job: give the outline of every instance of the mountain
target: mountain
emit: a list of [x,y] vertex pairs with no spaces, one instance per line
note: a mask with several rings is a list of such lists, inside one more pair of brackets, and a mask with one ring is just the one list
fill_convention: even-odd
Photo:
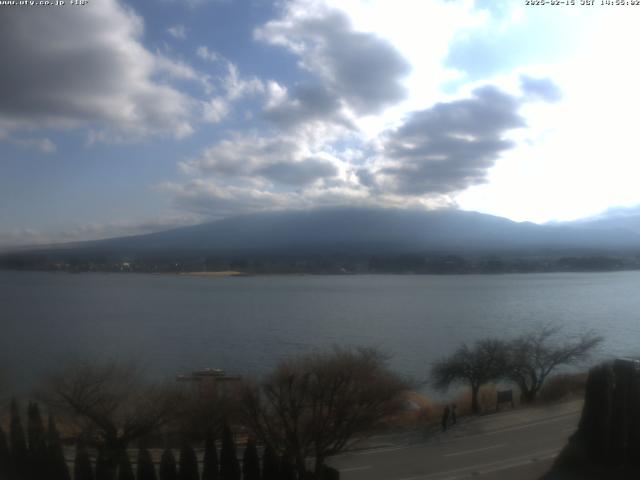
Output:
[[590,229],[604,230],[624,232],[625,231],[640,234],[640,205],[633,207],[620,207],[610,209],[598,215],[560,224],[560,225],[573,226]]
[[640,249],[640,233],[624,230],[597,229],[575,224],[540,225],[528,222],[515,222],[504,218],[473,212],[454,210],[431,211],[369,208],[333,208],[303,211],[289,211],[251,214],[150,234],[63,245],[52,248],[34,250],[29,253],[56,258],[99,258],[118,259],[227,257],[250,256],[295,256],[302,257],[328,255],[364,256],[438,253],[443,254],[505,253],[528,251],[556,251],[561,252]]

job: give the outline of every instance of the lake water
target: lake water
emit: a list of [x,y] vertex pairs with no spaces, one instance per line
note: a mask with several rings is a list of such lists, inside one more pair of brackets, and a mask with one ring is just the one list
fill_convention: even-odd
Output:
[[430,362],[449,353],[462,342],[489,336],[515,336],[538,322],[554,321],[564,325],[567,335],[593,328],[607,338],[598,355],[607,356],[640,353],[640,272],[438,276],[422,275],[313,276],[266,276],[231,278],[205,278],[165,275],[121,274],[72,274],[0,271],[0,365],[16,390],[32,385],[43,373],[54,370],[70,359],[97,358],[127,358],[142,363],[150,375],[161,377],[205,367],[221,368],[231,373],[259,376],[269,371],[281,358],[334,345],[378,346],[393,355],[391,367],[420,381],[425,380]]

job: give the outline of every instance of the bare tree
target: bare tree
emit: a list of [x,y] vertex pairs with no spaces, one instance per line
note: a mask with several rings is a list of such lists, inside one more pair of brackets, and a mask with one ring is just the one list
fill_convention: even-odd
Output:
[[531,331],[509,342],[508,348],[507,377],[513,381],[520,389],[522,401],[528,403],[533,402],[551,372],[563,365],[575,365],[585,360],[598,345],[602,342],[603,338],[591,331],[583,333],[577,337],[562,340],[558,338],[561,328],[555,325],[548,324],[537,327]]
[[431,374],[435,387],[441,390],[446,390],[454,383],[467,383],[471,389],[471,413],[479,413],[478,395],[480,387],[488,382],[497,380],[504,375],[507,356],[507,348],[505,342],[494,339],[484,339],[476,342],[472,348],[465,344],[459,347],[452,355],[437,362],[432,366]]
[[61,373],[50,378],[42,396],[51,407],[65,413],[70,420],[74,421],[86,437],[90,437],[103,451],[110,470],[115,470],[119,457],[130,442],[146,435],[158,429],[173,419],[179,402],[179,396],[170,388],[145,383],[139,371],[134,365],[113,362],[102,364],[85,363],[73,365]]
[[388,416],[396,413],[403,408],[403,394],[407,388],[407,384],[387,368],[385,357],[376,349],[335,349],[329,353],[313,354],[282,362],[261,386],[247,386],[242,400],[246,422],[263,442],[277,448],[281,454],[286,454],[295,460],[295,467],[301,478],[304,473],[307,459],[313,458],[316,475],[322,470],[326,458],[340,452],[359,436],[373,428]]
[[183,389],[181,393],[181,403],[176,420],[176,426],[181,435],[195,441],[203,441],[210,429],[216,434],[222,431],[222,427],[225,422],[235,422],[240,415],[239,410],[240,391],[217,391],[211,394],[204,396],[194,389]]

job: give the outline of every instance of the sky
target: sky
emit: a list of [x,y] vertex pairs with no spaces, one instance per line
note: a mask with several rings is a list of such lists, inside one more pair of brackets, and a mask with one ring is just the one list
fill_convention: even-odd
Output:
[[640,204],[637,169],[639,159],[640,65],[638,59],[640,7],[596,0],[595,5],[526,5],[525,0],[135,0],[89,0],[81,5],[68,0],[64,5],[0,5],[0,246],[74,241],[150,232],[256,211],[353,205],[419,208],[461,208],[537,223],[577,219]]

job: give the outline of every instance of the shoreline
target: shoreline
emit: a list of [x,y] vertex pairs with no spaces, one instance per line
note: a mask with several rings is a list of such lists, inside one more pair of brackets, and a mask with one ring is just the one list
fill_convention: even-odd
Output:
[[226,271],[206,271],[184,272],[180,272],[176,274],[179,276],[202,277],[242,277],[253,276],[253,274],[237,271],[231,270]]
[[0,272],[7,272],[18,273],[22,272],[35,273],[70,274],[119,274],[152,275],[184,276],[197,277],[245,277],[268,276],[423,276],[446,277],[457,276],[461,277],[472,276],[485,276],[489,277],[502,276],[527,275],[574,274],[600,274],[623,273],[635,273],[640,272],[640,268],[601,270],[558,270],[536,271],[470,272],[427,272],[405,271],[352,271],[342,272],[338,271],[314,272],[305,272],[301,271],[295,272],[272,271],[246,272],[232,270],[212,271],[154,271],[132,270],[104,270],[100,269],[92,270],[42,269],[26,269],[0,268]]

